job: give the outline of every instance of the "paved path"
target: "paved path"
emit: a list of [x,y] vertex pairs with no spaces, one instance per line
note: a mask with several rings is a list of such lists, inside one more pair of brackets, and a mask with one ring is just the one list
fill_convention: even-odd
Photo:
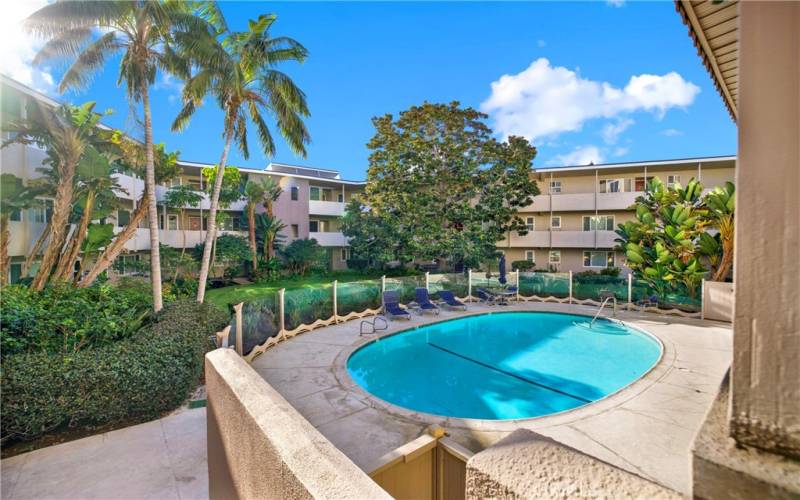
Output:
[[2,500],[41,499],[172,499],[184,500],[208,498],[205,408],[182,411],[162,419],[34,451],[3,460],[0,464],[2,475]]

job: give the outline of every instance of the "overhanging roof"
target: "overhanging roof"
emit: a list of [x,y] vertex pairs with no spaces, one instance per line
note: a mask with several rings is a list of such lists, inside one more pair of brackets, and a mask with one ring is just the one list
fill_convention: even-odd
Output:
[[675,0],[676,9],[689,29],[689,34],[704,64],[711,76],[718,91],[723,98],[733,120],[737,121],[738,84],[738,0]]

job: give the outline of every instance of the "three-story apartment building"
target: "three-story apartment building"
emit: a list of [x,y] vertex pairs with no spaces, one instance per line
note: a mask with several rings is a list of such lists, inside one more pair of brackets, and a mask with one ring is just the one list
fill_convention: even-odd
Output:
[[536,263],[536,268],[578,272],[589,270],[597,271],[607,267],[617,267],[627,270],[623,254],[614,251],[617,225],[635,218],[635,212],[631,207],[637,197],[644,193],[648,181],[656,177],[668,185],[680,184],[685,186],[691,178],[700,179],[706,191],[734,179],[735,156],[717,157],[534,169],[532,174],[538,184],[541,194],[535,197],[532,204],[521,211],[520,215],[527,225],[527,235],[511,234],[497,245],[506,255],[508,261],[527,260]]

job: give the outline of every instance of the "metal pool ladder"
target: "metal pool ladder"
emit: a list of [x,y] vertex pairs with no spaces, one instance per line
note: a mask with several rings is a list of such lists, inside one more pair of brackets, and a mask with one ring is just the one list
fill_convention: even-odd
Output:
[[609,301],[613,301],[613,317],[616,317],[617,303],[616,297],[613,292],[607,291],[601,291],[600,295],[603,300],[598,311],[594,316],[590,323],[590,329],[594,323],[601,314],[603,309]]
[[[376,316],[371,320],[368,319],[361,321],[360,328],[360,332],[359,336],[362,336],[366,334],[374,334],[378,331],[388,329],[388,321],[382,316]],[[379,319],[381,323],[378,323]],[[367,327],[367,330],[364,328]]]

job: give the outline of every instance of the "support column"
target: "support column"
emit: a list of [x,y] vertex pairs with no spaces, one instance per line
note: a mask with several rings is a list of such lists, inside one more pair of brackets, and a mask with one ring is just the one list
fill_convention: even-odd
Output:
[[739,7],[739,140],[736,176],[735,283],[734,352],[731,387],[731,434],[739,443],[790,456],[800,457],[800,308],[797,294],[800,289],[800,204],[797,197],[800,190],[800,71],[800,2],[740,2]]
[[242,310],[244,302],[234,305],[236,328],[236,332],[235,345],[236,351],[239,356],[243,356],[243,325]]

